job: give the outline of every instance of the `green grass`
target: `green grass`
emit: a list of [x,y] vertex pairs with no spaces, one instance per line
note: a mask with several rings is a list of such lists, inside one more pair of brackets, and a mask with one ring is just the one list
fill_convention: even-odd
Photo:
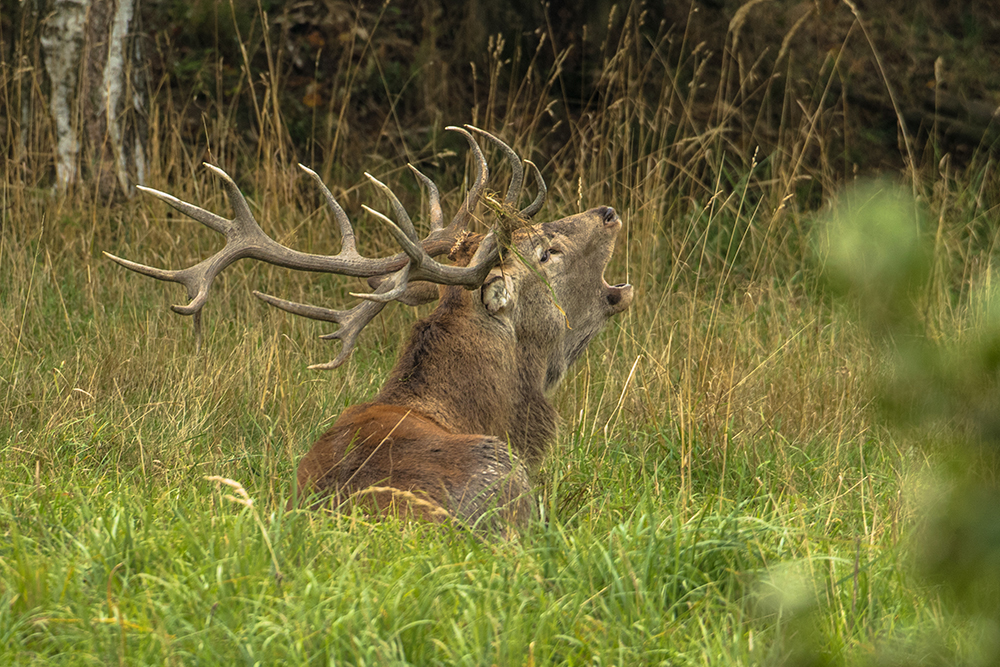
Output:
[[[333,355],[314,335],[326,328],[264,309],[247,292],[260,284],[294,298],[313,293],[312,276],[290,276],[269,267],[236,266],[221,282],[206,312],[206,347],[196,354],[190,324],[166,310],[183,291],[126,273],[95,255],[99,242],[64,243],[7,236],[3,263],[24,278],[7,284],[3,299],[3,419],[0,425],[2,647],[5,663],[381,664],[793,664],[797,655],[820,648],[833,664],[855,664],[877,650],[917,656],[939,636],[946,647],[971,639],[951,627],[937,593],[911,573],[908,540],[914,526],[907,479],[926,466],[925,454],[904,445],[873,417],[868,375],[881,363],[866,336],[823,299],[782,284],[699,285],[635,268],[655,262],[639,244],[622,248],[608,278],[621,274],[624,256],[639,296],[633,311],[611,325],[555,395],[562,428],[537,482],[542,516],[509,541],[484,540],[455,529],[282,510],[297,459],[343,408],[374,393],[414,315],[394,308],[372,326],[347,368],[330,375],[307,371],[305,365]],[[121,253],[174,266],[197,252],[156,235],[154,217],[148,234]],[[236,478],[255,501],[250,509],[226,500],[207,475]],[[119,210],[123,219],[160,215],[158,205],[143,201]],[[651,221],[640,212],[627,219],[634,240]],[[276,210],[269,223],[295,216]]]
[[[847,111],[823,95],[828,73],[817,73],[810,96],[773,89],[767,102],[783,109],[772,146],[758,155],[733,137],[734,118],[754,118],[763,102],[727,88],[726,77],[768,76],[725,55],[716,103],[706,119],[697,46],[638,31],[624,26],[585,113],[559,118],[558,73],[532,71],[516,94],[502,95],[499,56],[478,119],[540,163],[551,187],[547,220],[601,204],[615,205],[626,225],[607,279],[634,283],[636,302],[596,340],[553,397],[563,423],[535,484],[541,514],[509,539],[485,539],[453,527],[284,510],[296,462],[344,408],[376,393],[416,313],[392,306],[368,327],[347,366],[328,374],[306,369],[337,354],[317,337],[331,328],[268,309],[249,295],[256,288],[296,301],[343,306],[357,282],[240,263],[220,277],[205,313],[205,344],[197,351],[189,322],[168,312],[183,290],[128,273],[102,257],[100,251],[171,269],[190,265],[218,249],[221,239],[148,198],[106,206],[78,193],[59,197],[7,170],[0,194],[0,659],[3,664],[946,665],[989,665],[998,656],[991,535],[999,534],[975,507],[991,507],[997,467],[991,451],[975,449],[950,410],[970,395],[992,401],[990,287],[1000,186],[994,163],[985,153],[960,168],[935,159],[909,166],[900,181],[919,211],[930,264],[899,289],[905,337],[861,302],[838,299],[823,278],[830,199],[847,173],[814,118]],[[328,145],[332,187],[356,223],[362,249],[376,255],[392,246],[359,209],[381,199],[360,184],[364,167],[395,187],[412,212],[421,206],[404,170],[405,159],[426,162],[453,211],[466,176],[461,140],[385,121],[406,159],[377,134],[364,145],[380,155]],[[231,168],[265,230],[288,245],[318,253],[337,250],[317,197],[269,147],[292,150],[289,137],[267,135],[264,119],[257,147],[236,130],[205,126],[209,144],[231,146]],[[150,184],[219,213],[229,211],[218,183],[195,166],[202,151],[179,142],[180,103],[159,99],[151,132]],[[922,420],[893,421],[891,387],[907,384],[903,397],[944,397]],[[880,293],[879,273],[854,272],[840,282],[846,293]],[[210,477],[236,479],[254,502],[235,503]],[[941,536],[973,548],[927,558]],[[839,246],[841,266],[868,237],[862,232]],[[914,217],[907,205],[889,206],[885,218]],[[900,339],[925,356],[908,367]],[[47,120],[39,116],[30,137],[38,144]],[[965,583],[947,572],[954,554]]]
[[[75,664],[194,662],[198,664],[344,662],[355,664],[587,664],[665,664],[771,663],[781,655],[782,628],[815,602],[845,615],[842,622],[822,629],[841,645],[870,641],[900,624],[928,623],[926,610],[900,605],[914,586],[900,570],[894,550],[822,533],[828,509],[762,496],[737,504],[714,497],[680,500],[653,487],[677,481],[661,471],[645,475],[637,506],[606,512],[580,510],[564,522],[552,516],[508,542],[484,542],[465,533],[418,524],[370,523],[358,516],[286,515],[263,502],[247,508],[227,502],[207,483],[192,475],[171,485],[150,483],[139,471],[103,479],[71,474],[50,477],[35,485],[26,467],[27,488],[4,502],[5,664],[45,660]],[[274,548],[279,576],[263,539],[262,526]],[[249,492],[267,498],[267,482]]]

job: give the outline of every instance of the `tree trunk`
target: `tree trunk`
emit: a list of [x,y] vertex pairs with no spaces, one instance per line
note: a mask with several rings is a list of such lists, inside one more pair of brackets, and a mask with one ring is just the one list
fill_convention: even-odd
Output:
[[45,71],[49,80],[49,112],[54,129],[54,154],[57,190],[66,191],[75,186],[85,186],[101,198],[133,195],[135,184],[145,182],[146,103],[145,68],[141,52],[142,41],[135,27],[138,0],[52,0],[47,8],[42,0],[38,0],[30,7],[41,17],[40,42]]

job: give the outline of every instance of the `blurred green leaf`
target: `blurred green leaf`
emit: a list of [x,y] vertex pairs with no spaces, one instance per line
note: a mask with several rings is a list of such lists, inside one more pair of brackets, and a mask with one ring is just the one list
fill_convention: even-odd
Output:
[[931,258],[929,244],[922,230],[921,216],[911,197],[896,186],[885,182],[869,182],[845,191],[824,223],[820,251],[824,262],[823,271],[828,284],[835,293],[846,297],[858,308],[865,323],[875,331],[903,330],[912,331],[917,322],[917,304],[930,272]]

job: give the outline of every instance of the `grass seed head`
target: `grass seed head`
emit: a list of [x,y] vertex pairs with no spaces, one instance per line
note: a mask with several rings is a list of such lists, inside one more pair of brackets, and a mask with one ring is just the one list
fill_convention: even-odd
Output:
[[203,477],[207,481],[215,482],[220,485],[225,485],[235,490],[236,496],[229,494],[223,495],[227,499],[248,508],[253,507],[253,500],[246,491],[242,484],[235,480],[220,476],[215,475]]

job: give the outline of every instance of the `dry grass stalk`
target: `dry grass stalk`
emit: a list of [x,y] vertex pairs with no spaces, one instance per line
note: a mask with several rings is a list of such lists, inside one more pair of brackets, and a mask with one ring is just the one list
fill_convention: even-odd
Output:
[[224,498],[247,508],[252,508],[254,503],[252,499],[246,491],[242,484],[235,480],[220,476],[215,475],[202,477],[207,481],[216,482],[220,487],[223,485],[233,488],[237,496],[229,494],[223,495]]

